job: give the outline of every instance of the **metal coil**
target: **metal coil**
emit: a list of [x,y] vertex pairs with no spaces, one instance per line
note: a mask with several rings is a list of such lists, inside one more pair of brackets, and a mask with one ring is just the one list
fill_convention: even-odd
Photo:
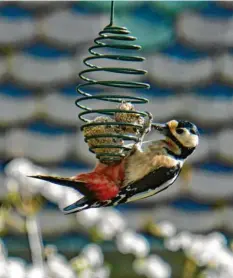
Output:
[[[131,50],[141,50],[141,46],[129,43],[135,41],[135,37],[131,36],[127,28],[115,26],[113,24],[113,1],[112,6],[111,22],[99,33],[99,37],[94,40],[95,45],[89,48],[90,57],[85,58],[83,62],[88,68],[80,72],[79,77],[86,82],[77,86],[77,91],[81,96],[76,100],[75,104],[84,111],[79,113],[79,117],[85,124],[81,126],[81,130],[83,131],[95,126],[116,127],[131,127],[136,129],[140,132],[137,135],[133,133],[129,134],[124,134],[117,132],[112,132],[111,128],[109,133],[96,134],[85,136],[85,142],[89,142],[88,140],[100,138],[112,138],[115,143],[113,144],[97,144],[89,147],[89,151],[96,154],[96,157],[103,163],[108,164],[118,162],[132,149],[124,144],[117,144],[117,140],[132,141],[136,143],[140,141],[147,127],[148,122],[151,121],[151,117],[148,112],[140,111],[129,111],[116,108],[114,109],[93,109],[83,104],[84,101],[88,103],[88,100],[94,100],[116,103],[144,104],[148,102],[147,98],[115,94],[99,94],[93,95],[87,92],[87,89],[96,86],[111,87],[126,89],[149,89],[149,84],[133,81],[112,80],[108,81],[95,80],[87,77],[86,74],[96,72],[107,72],[131,75],[142,75],[146,74],[146,70],[121,67],[100,67],[90,63],[99,59],[106,59],[122,61],[137,62],[145,61],[143,57],[130,55]],[[118,113],[122,113],[123,112],[138,115],[144,119],[143,124],[138,124],[126,122],[117,122],[113,120],[112,121],[94,122],[87,117],[94,114],[104,115],[112,117]],[[106,48],[116,51],[120,51],[124,50],[129,51],[129,55],[115,53],[102,54],[97,51]],[[107,149],[109,147],[108,152],[103,152]]]

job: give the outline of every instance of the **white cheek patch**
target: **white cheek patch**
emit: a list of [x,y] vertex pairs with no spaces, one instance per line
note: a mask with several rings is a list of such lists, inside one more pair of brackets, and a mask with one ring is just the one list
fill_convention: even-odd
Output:
[[185,147],[189,147],[192,148],[197,146],[199,142],[199,137],[197,135],[193,135],[189,134],[189,136],[188,136],[182,140],[184,142],[182,142]]
[[184,147],[192,148],[197,146],[199,142],[199,137],[197,135],[189,133],[189,131],[185,130],[183,134],[179,135],[180,134],[176,134],[176,136],[175,136],[181,143]]
[[192,135],[193,139],[192,137],[193,141],[193,144],[195,148],[199,143],[199,137],[196,135]]

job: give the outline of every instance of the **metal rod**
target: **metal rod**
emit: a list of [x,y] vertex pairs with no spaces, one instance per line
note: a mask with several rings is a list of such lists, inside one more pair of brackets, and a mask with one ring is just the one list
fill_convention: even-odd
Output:
[[112,0],[111,3],[111,10],[110,23],[109,25],[112,26],[113,25],[114,15],[114,0]]

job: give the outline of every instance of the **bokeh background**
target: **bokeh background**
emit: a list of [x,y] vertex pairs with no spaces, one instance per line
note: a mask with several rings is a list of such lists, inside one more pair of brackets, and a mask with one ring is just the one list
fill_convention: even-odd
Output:
[[[161,237],[156,229],[156,223],[163,223],[167,230],[175,228],[179,231],[204,234],[216,231],[221,232],[230,244],[233,231],[233,210],[232,206],[233,186],[233,131],[232,127],[233,113],[233,2],[216,1],[116,1],[115,23],[128,28],[143,48],[141,53],[146,59],[142,67],[149,72],[145,77],[138,77],[138,80],[148,82],[152,87],[143,94],[150,100],[148,105],[140,105],[140,110],[148,110],[152,112],[156,121],[161,122],[175,118],[193,121],[199,127],[201,135],[200,145],[194,155],[189,159],[179,180],[168,190],[154,197],[119,207],[113,212],[122,214],[129,228],[141,232],[149,243],[152,252],[160,256],[171,266],[172,274],[153,277],[182,277],[185,258],[182,252],[171,252],[164,247]],[[95,161],[94,155],[89,152],[79,128],[78,114],[80,111],[74,103],[78,96],[75,88],[79,83],[78,72],[86,67],[81,63],[97,35],[109,22],[110,1],[20,2],[10,2],[0,1],[0,198],[4,205],[12,176],[4,168],[14,158],[24,157],[51,173],[68,176],[91,169]],[[85,225],[90,219],[98,219],[97,214],[105,214],[102,210],[81,216],[64,216],[58,208],[70,203],[77,197],[73,192],[65,193],[47,184],[42,195],[46,199],[37,217],[44,243],[56,245],[59,251],[69,259],[79,254],[81,249],[90,242],[97,240],[96,227]],[[15,256],[23,258],[26,262],[31,262],[31,255],[26,231],[18,229],[26,217],[17,217],[17,213],[13,212],[13,226],[8,223],[2,211],[0,218],[2,239],[10,257]],[[138,277],[132,267],[133,255],[122,255],[112,240],[98,241],[108,263],[113,265],[110,277]],[[129,93],[133,95],[141,95],[138,90]],[[29,163],[19,159],[17,163]],[[95,278],[106,277],[101,274]]]

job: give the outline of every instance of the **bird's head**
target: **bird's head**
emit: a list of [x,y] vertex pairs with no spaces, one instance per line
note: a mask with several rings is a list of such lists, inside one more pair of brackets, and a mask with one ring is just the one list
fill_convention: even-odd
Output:
[[151,126],[166,136],[166,140],[169,142],[173,143],[178,149],[180,153],[180,154],[177,153],[180,157],[185,158],[193,152],[197,146],[199,142],[199,133],[197,127],[192,123],[188,121],[182,121],[172,120],[164,124],[160,124],[154,123]]

